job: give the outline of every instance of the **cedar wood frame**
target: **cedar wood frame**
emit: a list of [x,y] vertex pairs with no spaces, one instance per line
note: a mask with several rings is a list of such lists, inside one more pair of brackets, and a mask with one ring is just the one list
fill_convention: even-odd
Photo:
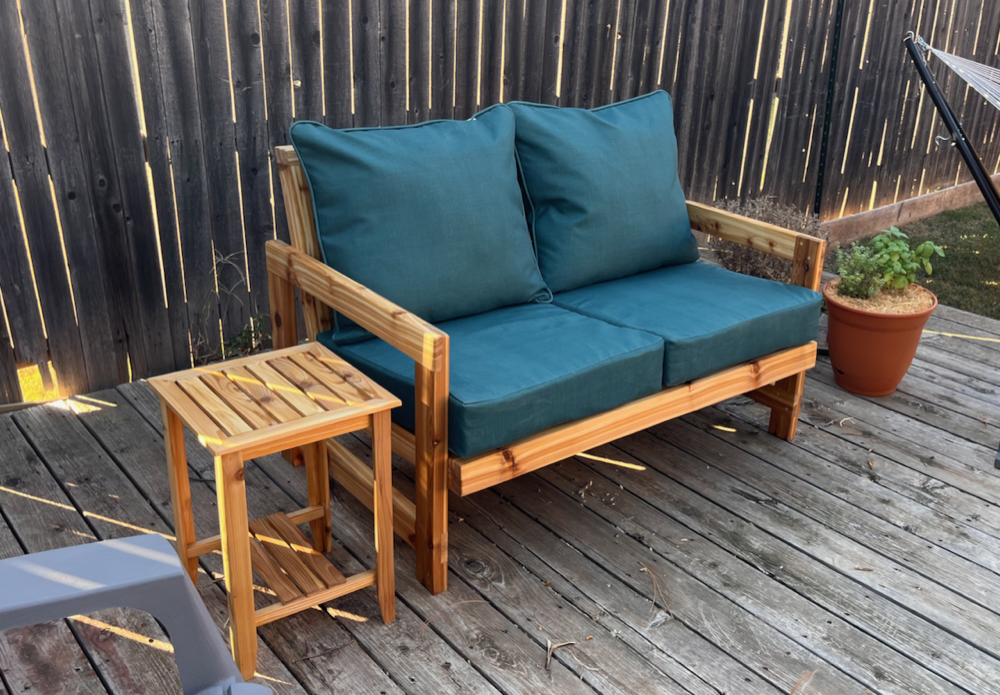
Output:
[[[308,182],[292,146],[275,148],[291,242],[267,241],[266,251],[274,349],[290,347],[298,343],[294,286],[300,290],[308,340],[331,327],[331,308],[340,312],[415,360],[416,432],[392,424],[392,450],[415,465],[416,498],[414,502],[393,490],[395,532],[416,548],[417,577],[434,594],[447,589],[448,553],[448,492],[467,495],[667,420],[743,394],[771,408],[769,432],[790,441],[795,435],[806,371],[815,365],[817,344],[813,342],[780,351],[653,394],[608,411],[545,430],[496,450],[465,459],[453,458],[448,451],[449,335],[322,263]],[[794,261],[790,283],[819,290],[826,243],[819,239],[688,201],[688,210],[693,229]],[[371,505],[374,484],[372,469],[334,439],[327,440],[333,478],[366,505]]]

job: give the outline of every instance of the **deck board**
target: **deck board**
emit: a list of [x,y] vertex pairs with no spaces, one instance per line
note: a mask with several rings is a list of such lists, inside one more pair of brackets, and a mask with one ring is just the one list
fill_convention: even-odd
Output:
[[[766,435],[766,408],[738,398],[593,450],[592,454],[646,468],[642,471],[579,456],[469,497],[452,499],[450,591],[434,598],[413,578],[413,549],[397,542],[397,622],[382,626],[373,589],[366,590],[261,628],[259,680],[286,695],[344,692],[489,693],[790,693],[803,675],[817,670],[808,693],[993,693],[1000,662],[1000,477],[991,464],[1000,441],[1000,343],[945,336],[940,332],[1000,339],[1000,323],[943,306],[932,320],[913,367],[894,397],[859,399],[835,387],[826,358],[809,374],[798,436],[791,444]],[[0,418],[0,557],[141,532],[173,533],[158,400],[146,384],[137,383]],[[176,693],[176,672],[158,624],[139,612],[108,611],[91,617],[103,622],[62,621],[0,635],[0,692],[88,693]],[[252,517],[293,510],[305,501],[304,472],[271,455],[247,465],[248,501]],[[374,559],[370,511],[334,487],[334,564],[347,574],[371,567]],[[198,534],[217,532],[212,459],[189,435],[187,443]],[[202,556],[199,589],[220,629],[226,624],[225,594],[218,554]],[[412,466],[397,459],[393,483],[412,495]],[[343,444],[365,461],[371,454],[365,434],[342,437]],[[547,642],[576,641],[553,654],[551,674],[544,669]]]

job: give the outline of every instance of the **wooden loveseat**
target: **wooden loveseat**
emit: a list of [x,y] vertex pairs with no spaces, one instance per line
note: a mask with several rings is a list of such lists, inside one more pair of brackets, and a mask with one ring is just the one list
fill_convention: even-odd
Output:
[[[816,344],[812,339],[732,364],[692,379],[677,371],[681,383],[672,384],[665,378],[657,390],[572,420],[549,426],[486,450],[463,456],[449,448],[450,334],[326,264],[317,225],[310,181],[294,148],[278,146],[276,153],[292,245],[276,241],[266,243],[274,348],[297,344],[295,286],[300,290],[308,340],[328,340],[335,326],[333,311],[371,333],[370,340],[384,342],[413,361],[410,426],[393,423],[393,451],[415,465],[416,498],[412,501],[397,491],[394,495],[395,532],[416,548],[418,578],[434,594],[446,589],[448,562],[448,492],[465,496],[654,425],[744,393],[771,408],[769,432],[790,441],[795,435],[805,373],[815,364]],[[819,288],[825,244],[819,239],[741,217],[689,201],[685,206],[691,229],[739,243],[794,262],[790,283],[814,292]],[[328,440],[333,478],[367,505],[372,498],[373,476],[370,468],[336,440]],[[363,372],[380,382],[364,363],[357,365]],[[350,362],[352,345],[344,345],[344,355]],[[555,305],[572,293],[555,294]]]

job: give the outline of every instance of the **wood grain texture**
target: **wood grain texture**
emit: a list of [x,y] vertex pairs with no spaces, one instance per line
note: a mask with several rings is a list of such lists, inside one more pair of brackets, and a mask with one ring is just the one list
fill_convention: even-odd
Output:
[[[370,415],[399,406],[399,399],[358,372],[320,345],[309,343],[274,352],[267,352],[150,379],[150,386],[197,436],[201,444],[216,455],[240,453],[249,458],[297,447],[370,426]],[[329,477],[318,469],[315,474],[325,481]],[[325,465],[325,458],[317,458],[318,465]]]
[[[0,399],[7,403],[18,402],[22,400],[15,369],[16,364],[30,361],[47,364],[48,356],[38,303],[37,293],[33,285],[18,282],[18,278],[29,277],[31,272],[29,252],[18,214],[18,202],[14,186],[14,172],[9,166],[0,167],[4,175],[0,177],[0,219],[6,220],[6,224],[0,225],[0,243],[6,251],[0,258],[0,288],[7,320],[2,328],[4,345],[0,349],[3,353],[0,357]],[[6,136],[0,123],[0,137]],[[4,56],[8,56],[11,47],[7,46]]]
[[131,28],[121,0],[95,0],[90,4],[89,18],[93,27],[96,51],[88,48],[85,41],[74,41],[76,55],[88,58],[76,61],[87,74],[88,97],[94,100],[92,112],[78,115],[81,129],[93,130],[100,154],[91,158],[107,165],[109,197],[105,202],[115,227],[101,225],[99,239],[106,267],[117,269],[105,280],[107,295],[117,302],[124,324],[132,378],[150,376],[174,369],[183,354],[175,355],[175,345],[186,336],[186,331],[176,339],[172,334],[174,329],[165,299],[164,277],[161,272],[159,235],[146,174],[146,160],[137,99],[107,99],[106,94],[128,94],[134,89],[130,43]]
[[[717,237],[740,244],[789,260],[795,259],[798,241],[800,238],[822,244],[818,239],[796,232],[689,201],[688,211],[693,229]],[[819,265],[820,273],[822,268],[822,255],[820,259]]]
[[250,549],[253,572],[263,578],[265,586],[274,592],[282,604],[286,604],[301,597],[302,593],[293,580],[284,572],[279,564],[267,551],[257,537],[250,537]]
[[375,570],[368,570],[351,576],[343,582],[332,587],[315,591],[312,595],[300,598],[284,604],[276,603],[257,610],[256,621],[258,626],[282,619],[317,604],[324,603],[375,584]]
[[[188,546],[187,553],[188,557],[197,557],[220,550],[221,546],[221,535],[217,534],[212,536],[206,536]],[[295,524],[304,523],[311,521],[322,516],[322,508],[318,507],[306,507],[295,511],[291,511],[286,514],[287,518]]]
[[382,65],[383,49],[383,39],[386,35],[383,22],[388,22],[391,18],[382,16],[382,0],[347,0],[350,4],[350,33],[353,50],[353,127],[373,127],[382,125],[384,93]]
[[[38,98],[46,131],[72,129],[78,133],[78,142],[55,140],[46,146],[63,172],[52,180],[66,209],[60,211],[67,261],[70,268],[85,353],[89,353],[88,371],[102,389],[128,378],[130,357],[127,335],[142,335],[141,325],[129,287],[131,274],[119,186],[101,88],[100,68],[93,37],[70,28],[91,24],[87,5],[67,2],[53,2],[51,14],[41,2],[31,11],[36,45],[33,55],[40,58],[54,36],[60,36],[63,62],[33,60],[37,77],[46,76]],[[144,354],[136,357],[145,366]],[[73,199],[69,191],[80,194]]]
[[23,399],[19,378],[13,343],[7,329],[6,323],[0,321],[0,406],[7,404],[20,403]]
[[161,403],[164,442],[166,451],[167,474],[170,481],[170,503],[173,515],[178,554],[193,583],[197,586],[197,560],[190,557],[187,548],[197,540],[191,503],[191,494],[183,427],[183,421],[166,405]]
[[[336,439],[329,439],[326,443],[331,460],[331,475],[334,481],[370,509],[373,509],[375,491],[373,470]],[[395,533],[412,546],[415,545],[415,504],[399,491],[393,488],[393,524]]]
[[325,588],[325,584],[310,568],[304,561],[302,556],[278,530],[269,518],[260,518],[249,521],[249,529],[253,536],[259,541],[266,551],[288,575],[304,594],[308,595],[313,594]]
[[373,465],[374,483],[373,508],[375,529],[376,571],[377,594],[383,623],[389,623],[395,621],[395,576],[394,553],[394,498],[392,480],[392,463],[391,416],[387,410],[372,416]]
[[303,447],[305,463],[309,485],[309,506],[314,507],[319,506],[324,512],[321,517],[310,522],[313,539],[313,546],[316,551],[323,553],[330,552],[332,548],[332,527],[329,509],[330,503],[330,488],[329,457],[324,442],[320,441],[307,444]]
[[[64,268],[56,211],[52,205],[46,151],[42,146],[41,127],[34,111],[32,93],[33,83],[26,58],[17,6],[9,3],[2,7],[0,54],[5,68],[5,78],[0,81],[0,107],[2,111],[12,177],[17,183],[19,199],[8,203],[8,208],[22,208],[24,233],[33,241],[28,248],[30,261],[22,256],[19,274],[2,278],[4,289],[13,284],[27,287],[32,284],[30,266],[55,269],[37,278],[38,300],[47,324],[68,327],[49,336],[48,350],[55,366],[65,377],[59,380],[63,395],[88,392],[91,388],[81,336],[77,326],[70,278]],[[25,347],[17,349],[25,358],[37,360],[48,371],[40,318],[31,337],[32,318],[25,308],[30,299],[23,297],[19,302],[13,294],[14,327],[23,321],[29,333]],[[17,258],[16,243],[11,246],[13,260]],[[83,193],[71,188],[75,199]],[[12,230],[4,232],[5,238],[11,236]]]
[[416,474],[415,529],[416,566],[418,578],[433,595],[446,591],[448,582],[448,504],[449,484],[448,415],[449,385],[447,337],[444,351],[445,361],[440,371],[433,371],[419,364],[415,365],[415,462]]
[[[268,295],[266,261],[262,242],[276,237],[274,214],[271,203],[271,174],[270,170],[271,134],[267,121],[269,115],[266,99],[264,37],[259,3],[242,0],[227,0],[226,12],[229,35],[230,68],[235,107],[234,114],[239,172],[239,193],[242,197],[241,206],[246,267],[248,275],[246,284],[249,296],[248,319],[257,322],[265,312]],[[271,85],[272,89],[280,89],[280,82]]]
[[285,401],[264,382],[254,375],[245,367],[234,367],[225,369],[223,373],[239,388],[243,390],[253,401],[257,403],[277,421],[286,422],[297,419],[301,414]]
[[[289,228],[290,244],[295,248],[302,250],[314,259],[322,259],[313,218],[310,188],[293,148],[285,146],[274,149],[278,164],[282,191],[285,198],[285,212]],[[332,328],[333,323],[330,308],[300,288],[301,305],[306,337],[314,341],[318,333]]]
[[158,0],[142,0],[130,4],[146,133],[144,142],[156,204],[156,217],[176,369],[191,365],[191,339],[205,338],[211,347],[211,335],[206,335],[207,327],[218,323],[218,304],[208,301],[214,289],[214,262],[212,248],[211,225],[205,152],[201,129],[201,108],[190,13],[187,3],[165,3]]
[[[254,592],[252,578],[252,563],[249,540],[244,464],[242,455],[235,453],[215,457],[215,479],[218,486],[218,504],[219,522],[222,539],[222,553],[230,617],[230,644],[236,664],[245,679],[252,678],[256,670],[257,642],[256,626],[254,614]],[[251,527],[259,541],[262,536]]]
[[269,389],[280,399],[285,401],[301,415],[310,415],[324,412],[323,408],[266,362],[247,365],[247,370]]
[[[111,390],[95,394],[106,406],[100,409],[79,408],[74,418],[93,437],[88,441],[99,446],[86,460],[105,460],[111,455],[117,470],[106,473],[115,476],[110,486],[117,491],[118,499],[108,498],[109,502],[118,506],[117,514],[109,519],[123,518],[135,526],[151,528],[162,521],[169,530],[172,517],[169,506],[170,496],[162,460],[163,443],[159,435],[162,422],[158,414],[160,407],[157,396],[140,381],[130,385],[142,389],[144,410],[141,415],[120,392]],[[192,483],[192,505],[198,530],[218,530],[218,513],[214,479],[211,485],[201,481],[212,478],[213,459],[187,430],[185,437]],[[198,591],[218,629],[225,639],[228,635],[229,615],[224,582],[214,580],[222,577],[222,557],[218,552],[201,558]],[[260,643],[257,676],[251,682],[267,683],[275,692],[290,695],[303,695],[306,691],[267,644]],[[82,509],[92,504],[92,497],[81,497],[76,501]],[[135,528],[117,526],[121,535],[135,535]],[[164,692],[151,682],[145,690],[149,694]],[[111,532],[117,525],[104,521],[97,529],[103,533],[105,523]],[[81,488],[66,487],[75,495]],[[121,480],[133,481],[126,485]]]
[[210,230],[208,269],[215,282],[202,296],[189,294],[189,302],[196,302],[201,314],[199,327],[209,353],[221,346],[217,322],[221,321],[223,334],[234,335],[251,321],[253,304],[248,283],[248,249],[243,229],[244,216],[241,207],[240,179],[234,130],[235,108],[234,83],[230,68],[231,55],[228,40],[229,22],[236,22],[236,17],[227,17],[227,7],[221,2],[199,2],[190,4],[190,24],[197,81],[195,86],[200,106],[199,119],[209,213],[209,224],[198,232],[203,235]]
[[[420,617],[414,632],[419,637],[423,622],[430,621],[422,639],[432,638],[432,631],[447,640],[464,661],[469,660],[495,688],[503,688],[503,692],[546,692],[551,689],[564,693],[593,693],[592,688],[579,681],[579,674],[587,670],[579,666],[573,671],[565,663],[575,664],[572,658],[564,654],[562,661],[554,656],[550,675],[544,670],[545,636],[557,637],[558,633],[543,633],[534,628],[537,635],[529,635],[490,602],[478,603],[485,599],[456,574],[452,574],[448,592],[434,596],[415,578],[415,554],[400,548],[396,555],[397,571],[397,622],[388,627],[382,624],[377,611],[366,614],[382,634],[392,634],[404,629],[405,611],[413,611]],[[333,497],[334,518],[359,519],[361,523],[346,523],[338,527],[338,537],[347,549],[368,561],[375,561],[375,548],[370,515],[360,503],[351,498]],[[273,472],[289,480],[291,493],[298,499],[305,493],[302,476],[288,477],[287,471],[296,471],[279,459]],[[424,665],[436,672],[445,672],[459,665],[453,661],[445,665],[431,661]],[[370,462],[370,449],[352,444],[351,451]],[[397,477],[395,482],[405,485],[402,492],[413,495],[412,488]],[[475,556],[462,556],[475,571]],[[478,565],[489,576],[489,567]],[[506,581],[498,590],[505,591],[508,585]],[[404,658],[415,660],[408,651]]]
[[[311,542],[299,528],[282,512],[268,516],[268,522],[291,547],[302,561],[327,589],[345,583],[345,576],[331,564],[323,554],[332,551],[332,543]],[[325,527],[329,533],[329,517],[327,513]],[[329,487],[329,475],[323,481]],[[316,549],[313,544],[322,544],[322,548]],[[328,503],[323,509],[329,510]],[[316,539],[323,538],[317,534]]]
[[185,392],[191,401],[197,405],[210,419],[230,437],[237,434],[253,432],[255,427],[235,411],[206,384],[198,378],[180,380],[177,384],[181,390]]
[[296,318],[294,285],[281,277],[268,273],[268,280],[269,302],[272,344],[275,349],[282,349],[296,345],[298,341]]
[[232,410],[255,429],[265,428],[277,422],[268,412],[223,373],[215,372],[209,372],[200,376],[200,381],[214,391],[225,403]]
[[[260,28],[259,41],[262,53],[262,76],[266,109],[266,126],[268,147],[263,153],[268,163],[265,172],[258,172],[258,176],[266,175],[269,197],[273,195],[273,208],[269,210],[274,223],[273,238],[288,241],[288,231],[286,219],[282,213],[283,201],[277,164],[273,156],[273,147],[288,144],[287,130],[295,115],[294,62],[292,52],[291,27],[290,23],[291,9],[287,0],[263,0],[258,3]],[[318,22],[318,12],[313,8],[312,21],[314,27]],[[303,27],[308,35],[308,25]],[[252,46],[254,36],[249,37]],[[264,202],[271,204],[266,197]],[[306,45],[312,40],[307,38]]]

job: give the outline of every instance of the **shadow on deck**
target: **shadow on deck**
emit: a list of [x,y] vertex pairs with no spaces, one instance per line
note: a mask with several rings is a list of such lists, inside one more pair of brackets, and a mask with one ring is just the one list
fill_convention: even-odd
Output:
[[[942,306],[932,321],[913,367],[897,394],[882,399],[860,399],[836,388],[826,359],[810,373],[798,438],[790,444],[766,434],[766,410],[743,397],[670,422],[467,498],[452,498],[450,590],[433,598],[415,581],[413,549],[397,541],[397,623],[383,627],[372,589],[260,628],[259,680],[281,693],[655,693],[728,694],[996,693],[1000,656],[1000,476],[992,467],[1000,437],[1000,323]],[[171,517],[158,400],[143,383],[0,417],[0,557],[151,531],[171,537]],[[0,634],[0,688],[15,693],[179,693],[168,637],[151,617],[127,609]],[[304,506],[305,472],[272,455],[246,466],[251,517]],[[370,512],[333,488],[335,547],[330,559],[348,573],[374,565]],[[217,533],[211,457],[189,441],[192,490],[199,535]],[[227,621],[220,555],[204,556],[199,588],[220,628]],[[396,486],[411,495],[412,468],[397,459]],[[365,438],[345,437],[342,442],[364,459],[370,454]],[[549,644],[570,643],[550,653]]]

